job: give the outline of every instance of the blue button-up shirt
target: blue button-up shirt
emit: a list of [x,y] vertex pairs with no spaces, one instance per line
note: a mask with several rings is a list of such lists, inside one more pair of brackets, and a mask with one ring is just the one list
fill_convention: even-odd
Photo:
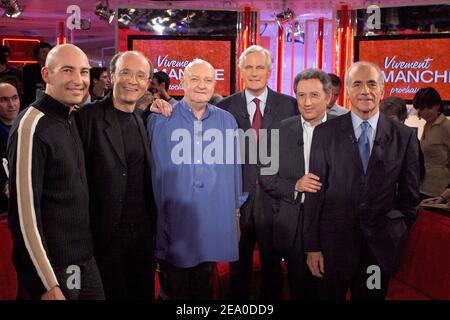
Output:
[[242,192],[242,180],[239,150],[239,140],[236,133],[237,123],[231,114],[212,105],[208,104],[201,120],[197,119],[186,102],[183,100],[175,105],[171,117],[154,114],[150,116],[148,123],[148,131],[152,154],[152,177],[153,189],[158,211],[156,234],[156,257],[178,267],[185,268],[195,266],[203,262],[224,261],[234,261],[238,259],[238,243],[235,210],[245,202],[247,195]]
[[[379,118],[379,111],[378,111],[371,117],[366,121],[369,123],[368,131],[368,135],[370,147],[370,152],[372,152],[373,147],[376,134],[377,125]],[[353,112],[351,112],[351,115],[352,123],[356,139],[358,140],[362,132],[361,124],[364,120],[362,119]]]

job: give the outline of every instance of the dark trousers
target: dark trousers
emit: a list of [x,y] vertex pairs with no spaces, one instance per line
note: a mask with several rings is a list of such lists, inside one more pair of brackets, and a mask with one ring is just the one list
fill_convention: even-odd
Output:
[[[59,286],[64,296],[68,300],[104,300],[105,298],[101,279],[95,259],[93,258],[86,261],[62,268],[55,269],[54,272],[59,284]],[[23,285],[22,292],[19,296],[19,299],[23,299],[40,300],[43,293],[41,290],[41,283],[38,284],[34,281],[35,277],[30,277],[26,274],[19,273],[19,284]]]
[[289,253],[284,256],[287,269],[288,269],[288,280],[291,300],[308,300],[313,299],[315,295],[312,276],[306,263],[306,254],[304,253],[302,235],[302,221],[303,207],[300,213],[300,217],[293,246]]
[[135,225],[125,224],[119,224],[114,231],[108,246],[96,255],[97,261],[102,279],[106,297],[109,300],[124,300],[128,299],[141,300],[153,300],[155,295],[154,290],[154,280],[155,268],[153,238],[150,226],[150,222]]
[[230,263],[230,284],[231,298],[237,300],[248,300],[250,297],[250,288],[253,266],[253,254],[256,243],[258,245],[261,265],[261,278],[260,299],[269,300],[277,300],[281,299],[282,289],[281,266],[281,256],[277,254],[273,245],[273,224],[272,215],[265,217],[263,210],[262,191],[257,184],[256,188],[252,211],[244,214],[251,214],[250,220],[248,224],[241,227],[241,236],[239,244],[239,261]]
[[158,262],[159,268],[160,291],[159,298],[163,300],[207,300],[211,299],[212,287],[211,281],[212,271],[214,266],[214,262],[204,262],[194,267],[186,268],[181,268],[174,266],[167,262],[161,260]]
[[[379,266],[372,252],[366,242],[363,241],[360,258],[360,265],[349,280],[334,278],[327,278],[325,274],[324,278],[316,278],[315,277],[318,291],[318,299],[323,300],[345,300],[347,291],[349,288],[351,295],[351,300],[383,300],[385,299],[389,283],[389,278],[380,267],[380,288],[369,289],[368,280],[373,274],[373,272],[367,274],[367,268],[370,266]],[[332,266],[327,266],[325,259],[325,271],[326,273],[326,268],[332,268]]]

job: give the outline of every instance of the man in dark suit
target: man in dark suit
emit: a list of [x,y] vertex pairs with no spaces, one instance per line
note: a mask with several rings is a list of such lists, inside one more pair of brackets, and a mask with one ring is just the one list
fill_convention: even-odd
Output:
[[311,290],[308,277],[309,273],[306,263],[306,257],[303,250],[302,229],[302,223],[305,194],[309,192],[317,192],[322,185],[319,179],[314,173],[309,171],[309,159],[313,134],[316,126],[335,116],[327,115],[327,105],[331,97],[332,86],[329,77],[324,71],[317,69],[306,69],[295,76],[294,85],[300,116],[294,116],[282,121],[279,126],[279,141],[272,141],[271,148],[278,148],[280,156],[279,165],[274,167],[276,171],[260,175],[261,186],[267,193],[279,201],[274,207],[273,218],[273,233],[274,245],[277,253],[284,257],[287,264],[291,299],[295,300],[311,298]]
[[417,139],[414,130],[392,120],[379,112],[379,105],[384,93],[384,78],[378,66],[367,62],[358,62],[351,66],[346,75],[346,86],[352,105],[351,112],[331,120],[317,127],[314,134],[310,163],[310,170],[320,177],[323,186],[319,192],[308,194],[305,201],[304,220],[304,249],[307,254],[307,263],[313,275],[318,278],[319,298],[324,299],[345,300],[347,289],[351,289],[351,299],[378,300],[385,298],[390,277],[394,275],[397,270],[409,229],[416,217],[419,201],[419,160]]
[[85,152],[87,174],[90,194],[90,210],[96,257],[102,278],[107,299],[154,299],[154,249],[155,207],[151,183],[150,152],[146,131],[141,118],[135,111],[136,102],[146,90],[153,70],[151,63],[139,52],[131,51],[117,54],[111,61],[113,92],[104,99],[83,107],[78,114],[78,122],[80,134]]
[[[253,251],[257,243],[259,249],[262,272],[260,296],[264,299],[281,299],[281,258],[275,251],[273,246],[272,223],[272,206],[276,201],[261,189],[257,181],[259,172],[260,152],[256,155],[255,139],[251,140],[245,143],[243,173],[244,192],[249,192],[249,198],[241,208],[241,216],[240,221],[241,235],[239,247],[239,261],[230,264],[231,296],[235,299],[248,299],[253,260]],[[273,60],[269,51],[259,46],[251,46],[242,53],[239,59],[240,72],[246,88],[244,91],[236,93],[222,100],[217,106],[229,112],[235,117],[239,128],[245,130],[254,129],[257,134],[260,129],[267,129],[258,136],[260,150],[267,139],[264,139],[271,135],[271,129],[281,121],[298,113],[295,98],[275,92],[268,88],[267,84],[271,74]]]

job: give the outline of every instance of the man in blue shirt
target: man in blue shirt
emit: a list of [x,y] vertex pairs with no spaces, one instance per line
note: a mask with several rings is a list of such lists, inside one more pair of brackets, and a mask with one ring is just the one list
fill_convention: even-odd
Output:
[[185,95],[182,101],[175,105],[171,117],[154,114],[149,118],[148,131],[152,152],[152,180],[158,211],[156,243],[156,257],[159,263],[161,288],[160,295],[161,299],[209,299],[211,290],[210,283],[212,269],[215,261],[236,261],[238,257],[239,209],[246,199],[242,191],[242,181],[236,121],[231,114],[207,103],[213,94],[215,85],[215,70],[207,61],[196,59],[186,67],[182,81]]

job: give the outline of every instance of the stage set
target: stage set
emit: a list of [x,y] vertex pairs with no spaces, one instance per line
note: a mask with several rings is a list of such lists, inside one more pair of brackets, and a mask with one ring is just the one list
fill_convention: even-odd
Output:
[[[244,89],[237,64],[239,55],[251,45],[258,44],[268,49],[275,58],[269,88],[293,96],[294,76],[306,68],[314,67],[337,74],[343,82],[346,70],[353,62],[363,60],[375,63],[382,69],[386,80],[385,96],[397,96],[407,101],[409,114],[406,124],[418,128],[418,137],[421,136],[425,121],[419,119],[410,105],[414,95],[419,89],[431,85],[439,91],[445,103],[450,102],[450,7],[447,1],[372,1],[355,0],[345,1],[264,1],[260,0],[246,1],[231,0],[221,1],[77,1],[68,0],[54,1],[40,1],[13,0],[1,2],[5,15],[0,18],[0,44],[10,47],[9,64],[19,68],[36,62],[31,50],[37,43],[45,41],[51,44],[72,43],[84,50],[89,58],[91,66],[108,66],[111,59],[117,51],[138,50],[144,53],[154,65],[154,71],[165,71],[171,80],[168,94],[181,99],[183,92],[180,82],[184,67],[196,57],[210,62],[216,70],[216,92],[224,97]],[[402,300],[427,299],[450,299],[450,211],[437,208],[421,208],[417,221],[412,229],[399,272],[391,282],[387,299]],[[7,224],[7,218],[4,214],[0,223],[0,299],[15,299],[17,295],[17,277],[11,261],[12,243]],[[214,299],[225,299],[229,293],[228,281],[229,275],[228,263],[217,263],[213,279]],[[255,252],[253,291],[258,287],[260,268],[257,252]],[[349,110],[351,104],[344,89],[336,102]],[[284,299],[290,298],[285,284]]]

